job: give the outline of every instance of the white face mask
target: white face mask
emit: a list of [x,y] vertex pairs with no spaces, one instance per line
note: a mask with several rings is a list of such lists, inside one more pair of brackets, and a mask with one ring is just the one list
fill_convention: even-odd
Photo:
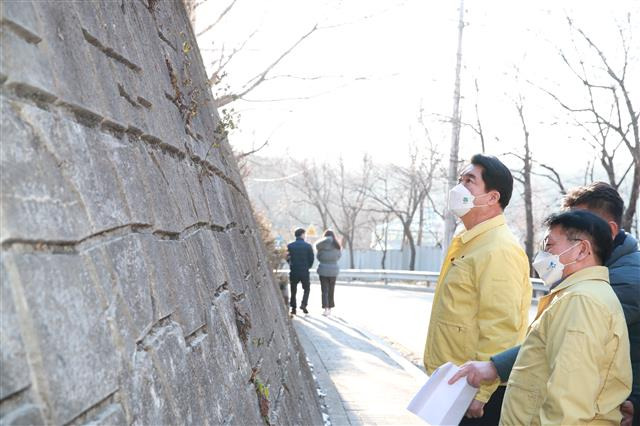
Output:
[[[463,184],[458,184],[449,191],[448,204],[448,209],[453,212],[456,216],[461,217],[465,215],[474,207],[481,207],[486,205],[474,205],[474,199],[476,198]],[[482,194],[481,196],[488,195],[486,194]]]
[[567,266],[577,262],[577,260],[567,264],[563,264],[560,260],[560,256],[579,245],[579,241],[578,243],[569,248],[557,255],[552,254],[546,251],[539,251],[531,264],[545,284],[551,286],[561,280],[563,275],[563,269]]

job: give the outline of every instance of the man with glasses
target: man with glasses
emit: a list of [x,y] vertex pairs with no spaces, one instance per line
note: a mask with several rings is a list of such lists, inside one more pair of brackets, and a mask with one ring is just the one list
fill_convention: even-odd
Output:
[[620,424],[622,417],[619,406],[625,401],[631,389],[631,369],[628,334],[623,311],[619,301],[609,283],[608,269],[603,266],[611,254],[613,242],[610,226],[603,219],[588,211],[574,210],[550,216],[545,222],[547,229],[543,250],[536,256],[533,265],[543,281],[551,287],[550,292],[540,300],[537,314],[520,349],[510,374],[502,408],[500,423],[505,425],[528,424],[582,424],[595,423]]

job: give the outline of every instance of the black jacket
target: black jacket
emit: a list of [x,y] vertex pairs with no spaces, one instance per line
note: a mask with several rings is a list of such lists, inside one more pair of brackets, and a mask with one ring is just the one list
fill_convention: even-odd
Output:
[[637,242],[633,236],[621,230],[614,240],[614,249],[606,264],[609,268],[610,280],[612,288],[620,300],[625,316],[628,328],[631,351],[631,359],[633,374],[633,385],[630,399],[634,405],[634,426],[640,426],[640,253]]
[[288,243],[287,248],[288,252],[287,257],[287,261],[290,266],[290,275],[305,277],[309,275],[309,270],[312,266],[314,261],[314,254],[312,246],[301,238],[297,238],[294,242]]

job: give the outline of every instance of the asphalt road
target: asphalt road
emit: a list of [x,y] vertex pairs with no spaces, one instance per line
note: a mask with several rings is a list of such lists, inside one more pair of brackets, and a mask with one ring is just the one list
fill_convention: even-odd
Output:
[[[362,329],[379,338],[391,346],[408,360],[422,369],[422,358],[431,310],[433,292],[409,290],[392,286],[375,286],[347,285],[338,283],[335,292],[335,302],[336,306],[333,311],[334,315],[345,320],[354,327]],[[314,313],[322,313],[320,285],[312,283],[309,306],[309,310]],[[532,306],[530,310],[530,320],[535,316],[536,307]]]

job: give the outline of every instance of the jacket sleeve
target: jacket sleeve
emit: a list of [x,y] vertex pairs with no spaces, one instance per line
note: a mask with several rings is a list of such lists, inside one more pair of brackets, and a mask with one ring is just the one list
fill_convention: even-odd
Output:
[[[525,295],[528,290],[524,284],[528,275],[528,263],[523,254],[507,253],[493,253],[483,266],[482,272],[478,276],[477,288],[479,293],[478,318],[479,335],[474,359],[484,361],[489,360],[492,355],[513,347],[523,338],[528,318],[522,318],[529,313],[523,312],[522,305],[523,299],[530,298],[531,294]],[[493,383],[481,386],[475,398],[482,402],[487,402],[500,383],[500,379],[496,379]]]
[[309,245],[308,248],[308,268],[311,268],[313,265],[315,257],[314,258],[314,253],[313,249],[311,245]]
[[605,354],[604,349],[609,321],[605,310],[583,295],[573,295],[562,300],[558,300],[553,308],[553,315],[546,315],[546,321],[542,325],[546,335],[546,355],[550,369],[550,375],[547,384],[547,395],[540,410],[541,424],[586,424],[596,415],[595,404],[601,384],[599,378],[599,366]]
[[514,347],[502,352],[495,355],[490,358],[493,363],[502,382],[507,382],[516,359],[520,349],[520,345]]

